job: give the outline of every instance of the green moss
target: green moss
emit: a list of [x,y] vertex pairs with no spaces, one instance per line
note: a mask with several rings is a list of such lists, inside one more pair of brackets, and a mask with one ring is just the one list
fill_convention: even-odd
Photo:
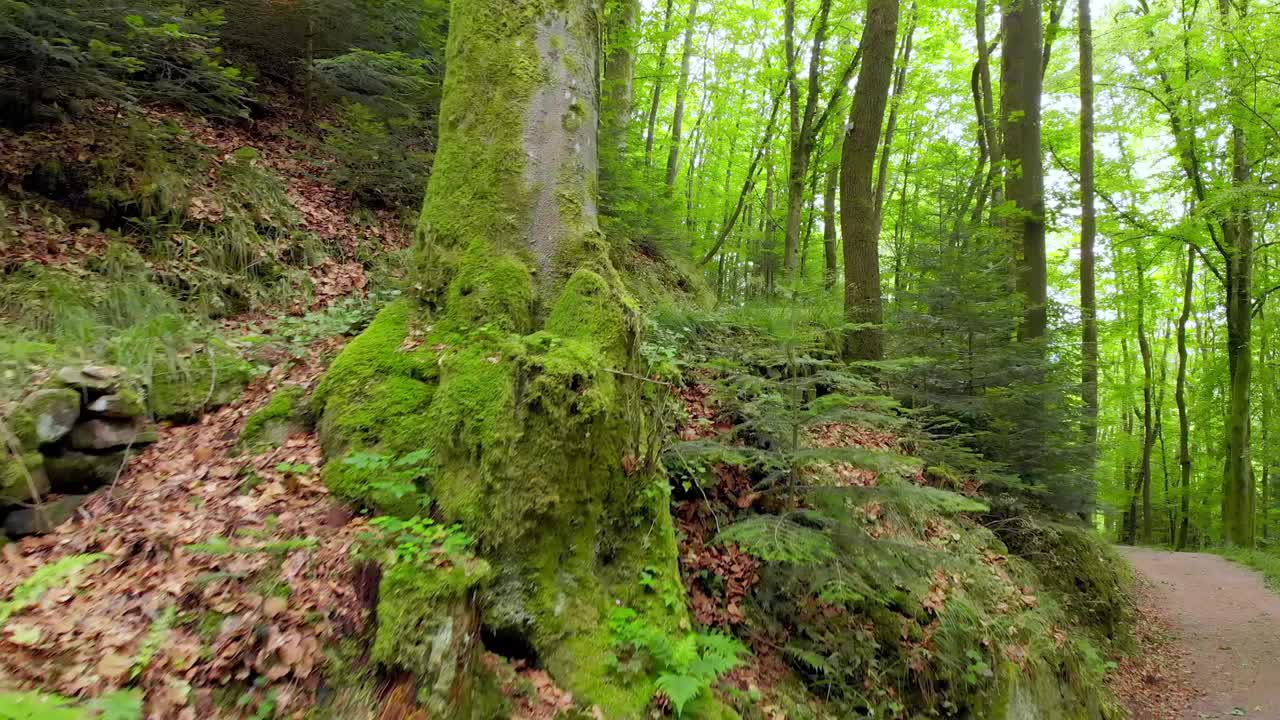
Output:
[[306,390],[298,385],[278,389],[272,396],[269,402],[249,416],[241,431],[238,443],[239,447],[250,452],[259,452],[280,446],[289,435],[305,429],[309,423],[310,415],[306,403]]
[[151,376],[148,397],[152,412],[158,419],[191,420],[207,410],[231,403],[236,400],[253,377],[253,368],[230,348],[220,343],[210,343],[202,349],[195,350],[190,357],[174,363],[162,353],[156,358]]
[[1038,584],[1053,590],[1061,598],[1071,621],[1086,630],[1096,640],[1111,646],[1118,652],[1131,648],[1134,611],[1131,574],[1128,566],[1110,546],[1089,529],[1022,514],[1003,519],[993,524],[999,537],[1013,554],[1026,560],[1036,569]]
[[533,279],[527,267],[522,263],[495,250],[487,241],[473,241],[468,247],[457,274],[449,286],[447,319],[460,328],[490,326],[506,332],[527,332],[532,326],[533,294]]
[[29,452],[18,458],[4,450],[0,455],[0,507],[34,501],[31,488],[42,495],[50,489],[43,462],[43,456],[37,452]]
[[370,659],[384,666],[403,669],[413,673],[419,684],[419,700],[434,717],[450,719],[484,718],[475,712],[475,703],[486,694],[473,692],[475,680],[483,674],[475,667],[478,657],[473,635],[479,630],[472,597],[474,592],[490,575],[489,565],[480,560],[467,560],[449,567],[424,567],[415,563],[396,563],[386,570],[379,587],[378,622]]

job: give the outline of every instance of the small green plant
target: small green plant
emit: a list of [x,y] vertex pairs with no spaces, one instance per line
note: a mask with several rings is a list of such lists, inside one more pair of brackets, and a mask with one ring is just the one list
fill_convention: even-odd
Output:
[[748,650],[736,639],[720,633],[689,633],[676,638],[653,625],[630,608],[616,608],[610,619],[611,642],[615,651],[614,664],[616,670],[625,673],[645,673],[653,675],[656,691],[668,700],[677,717],[682,717],[690,702],[708,693],[721,677],[742,664],[742,657]]
[[470,554],[474,545],[474,540],[462,530],[461,525],[443,526],[428,518],[418,517],[407,520],[389,516],[381,516],[371,520],[371,524],[378,532],[365,534],[358,548],[359,554],[370,555],[378,551],[390,550],[393,563],[411,563],[426,567],[438,567],[451,564],[456,558]]
[[[422,494],[422,484],[431,478],[435,471],[432,461],[433,453],[427,449],[421,449],[396,458],[375,453],[363,452],[353,453],[342,460],[343,463],[373,476],[369,483],[370,488],[380,496],[398,501],[415,494]],[[431,503],[424,495],[422,502],[424,509]]]
[[968,663],[963,676],[964,680],[971,685],[975,686],[985,682],[994,676],[993,670],[982,654],[976,650],[971,649],[966,652],[966,656]]
[[0,603],[0,627],[3,627],[12,615],[38,602],[46,592],[67,582],[88,567],[111,556],[104,554],[82,554],[68,556],[40,567],[28,578],[15,588],[9,600]]
[[170,630],[173,626],[177,617],[177,609],[175,605],[168,605],[153,622],[141,643],[130,674],[131,680],[140,677],[151,663],[157,653],[168,639]]

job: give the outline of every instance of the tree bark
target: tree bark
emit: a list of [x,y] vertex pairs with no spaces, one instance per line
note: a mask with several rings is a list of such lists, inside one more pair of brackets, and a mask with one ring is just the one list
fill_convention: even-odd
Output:
[[1019,334],[1023,340],[1033,341],[1042,338],[1047,330],[1047,262],[1045,246],[1043,170],[1041,152],[1041,101],[1042,79],[1040,71],[1043,48],[1041,0],[1002,0],[1002,23],[1004,50],[1002,57],[1001,121],[1006,163],[1004,170],[1006,196],[1014,205],[1016,214],[1008,225],[1021,243],[1021,258],[1017,275],[1017,288],[1026,303]]
[[[1223,225],[1226,252],[1228,359],[1230,373],[1224,528],[1228,544],[1252,548],[1255,540],[1255,492],[1250,453],[1252,364],[1251,334],[1252,326],[1253,227],[1249,198],[1242,195],[1252,176],[1245,129],[1234,108],[1229,113],[1231,117],[1230,143],[1231,183],[1238,196],[1230,205],[1230,216]],[[1219,0],[1219,8],[1224,24],[1231,28],[1233,4],[1240,21],[1247,16],[1247,0]],[[1237,70],[1239,63],[1233,39],[1223,38],[1229,71]],[[1229,97],[1243,105],[1237,78],[1228,78]]]
[[861,45],[864,56],[852,104],[848,129],[842,151],[840,201],[841,207],[841,233],[844,240],[845,286],[844,312],[847,322],[854,326],[846,335],[845,355],[852,360],[881,360],[884,354],[882,330],[883,314],[881,295],[878,240],[880,228],[876,226],[872,177],[889,92],[899,12],[899,0],[870,0]]
[[[838,247],[836,197],[838,182],[839,162],[833,158],[829,163],[825,175],[825,180],[823,196],[823,231],[824,253],[824,287],[829,290],[835,286],[838,273],[838,263],[837,248]],[[840,156],[840,152],[834,152],[836,159]],[[840,147],[837,142],[836,149]]]
[[629,123],[633,109],[634,87],[634,72],[638,32],[637,27],[640,10],[639,0],[615,0],[608,7],[606,31],[608,45],[605,61],[601,115],[600,141],[602,166],[606,171],[625,157]]
[[1094,175],[1095,158],[1094,149],[1094,104],[1093,49],[1090,0],[1079,0],[1079,28],[1081,131],[1080,176],[1081,210],[1081,247],[1080,286],[1082,325],[1082,425],[1090,478],[1095,470],[1097,455],[1098,417],[1098,344],[1095,247],[1096,241],[1096,217]]
[[1193,467],[1190,446],[1190,422],[1186,396],[1188,357],[1187,344],[1187,324],[1191,315],[1196,257],[1195,248],[1188,246],[1186,268],[1183,279],[1182,309],[1178,320],[1177,335],[1178,362],[1175,395],[1179,421],[1180,512],[1180,520],[1176,543],[1176,550],[1186,550],[1190,521],[1190,487]]
[[684,35],[681,72],[677,88],[676,102],[671,127],[671,135],[666,174],[666,187],[669,195],[673,190],[679,169],[680,152],[683,140],[683,128],[693,49],[693,40],[699,0],[690,0]]
[[1143,404],[1142,408],[1143,436],[1139,475],[1142,503],[1142,518],[1141,533],[1142,541],[1148,544],[1152,543],[1153,518],[1152,495],[1152,459],[1155,435],[1154,408],[1154,383],[1152,351],[1146,327],[1145,316],[1145,280],[1146,268],[1140,264],[1137,268],[1138,286],[1138,308],[1137,331],[1139,347],[1143,369]]
[[914,2],[909,13],[910,18],[904,37],[894,78],[888,120],[885,128],[876,180],[874,205],[875,225],[882,228],[883,211],[892,146],[900,107],[905,86],[912,48],[912,42],[918,20],[916,6]]
[[[649,697],[618,689],[603,657],[609,644],[609,616],[618,605],[634,608],[655,628],[689,627],[686,609],[649,602],[633,578],[656,573],[662,583],[680,583],[675,538],[665,493],[653,494],[663,424],[659,397],[634,351],[639,323],[597,224],[596,198],[601,20],[596,0],[453,0],[438,149],[409,269],[416,291],[384,308],[368,329],[344,349],[314,392],[320,435],[328,458],[324,476],[333,495],[375,514],[409,517],[429,511],[439,521],[461,525],[475,541],[476,562],[444,569],[428,565],[394,575],[404,586],[382,598],[405,612],[378,612],[378,639],[404,640],[415,652],[384,654],[378,661],[414,673],[422,693],[465,701],[480,682],[478,625],[528,644],[558,685],[611,719],[644,716]],[[362,452],[394,458],[430,450],[434,472],[411,496],[389,495],[343,459]],[[439,640],[421,637],[414,627],[395,627],[398,618],[454,600],[471,605],[482,617]],[[464,587],[435,573],[470,572]]]

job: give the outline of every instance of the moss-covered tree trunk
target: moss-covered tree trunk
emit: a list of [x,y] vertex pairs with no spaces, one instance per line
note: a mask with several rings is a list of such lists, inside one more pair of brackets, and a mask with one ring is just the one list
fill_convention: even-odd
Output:
[[[687,622],[683,608],[672,609],[639,583],[643,571],[679,597],[675,545],[665,485],[657,470],[656,385],[637,381],[637,326],[634,306],[609,260],[596,218],[598,81],[601,21],[598,3],[591,0],[454,0],[436,161],[420,222],[413,271],[416,299],[392,304],[336,361],[317,391],[330,487],[343,498],[385,514],[426,514],[463,527],[492,571],[472,583],[449,581],[478,607],[477,621],[505,646],[529,653],[581,702],[598,705],[609,718],[639,717],[653,693],[652,684],[609,672],[608,615],[618,606],[631,607],[657,627],[673,632]],[[454,623],[453,636],[468,632],[475,642],[447,644],[444,662],[404,663],[434,696],[449,695],[456,716],[468,716],[466,681],[440,682],[449,673],[466,679],[480,627]],[[408,496],[346,458],[358,452],[396,457],[420,450],[432,452],[431,471]],[[443,616],[466,618],[437,597]],[[379,653],[385,664],[397,664],[394,646]]]

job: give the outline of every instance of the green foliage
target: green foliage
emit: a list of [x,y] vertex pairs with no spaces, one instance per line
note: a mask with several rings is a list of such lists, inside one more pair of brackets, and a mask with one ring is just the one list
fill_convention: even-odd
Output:
[[335,121],[320,125],[324,134],[323,147],[328,156],[321,159],[326,179],[336,187],[352,193],[358,201],[373,207],[410,208],[419,201],[425,188],[433,157],[428,126],[420,117],[380,113],[360,103],[348,102],[342,106]]
[[767,561],[795,565],[817,565],[835,560],[835,550],[828,535],[823,530],[809,527],[782,516],[756,515],[739,521],[721,531],[716,537],[716,542],[737,544],[743,551]]
[[0,720],[143,720],[143,700],[141,692],[136,690],[123,690],[109,693],[78,706],[75,700],[47,693],[37,692],[0,692]]
[[140,644],[130,672],[131,679],[136,679],[146,671],[157,654],[168,640],[170,631],[173,627],[177,617],[177,605],[167,605],[152,623]]
[[428,509],[431,504],[429,492],[431,478],[435,471],[432,462],[432,450],[420,449],[396,458],[368,452],[356,452],[342,458],[341,462],[363,477],[375,502],[402,506],[407,499],[415,500],[422,509]]
[[[457,563],[460,558],[470,557],[475,541],[459,525],[443,526],[428,518],[416,517],[407,520],[389,516],[379,516],[369,522],[378,531],[362,537],[357,551],[360,556],[376,556],[389,549],[390,564],[409,563],[422,568],[442,567]],[[379,560],[386,561],[384,557],[375,557]]]
[[13,615],[39,602],[45,593],[51,589],[62,586],[91,565],[111,557],[104,554],[84,554],[66,556],[55,561],[41,566],[13,590],[9,599],[0,603],[0,628],[4,625]]
[[196,10],[189,13],[178,6],[157,7],[139,0],[121,14],[119,9],[81,0],[33,3],[5,0],[0,3],[0,43],[7,51],[0,55],[0,120],[12,125],[60,119],[87,109],[86,102],[99,100],[124,105],[146,102],[180,105],[205,114],[227,118],[247,116],[247,94],[252,86],[238,70],[223,63],[215,34],[222,21],[220,13]]
[[1257,571],[1261,573],[1268,587],[1280,593],[1280,553],[1273,548],[1257,549],[1247,549],[1232,547],[1210,549],[1211,551],[1228,559]]
[[678,717],[682,717],[689,704],[700,697],[708,697],[719,679],[742,663],[748,649],[731,636],[715,633],[706,634],[692,633],[674,638],[663,630],[652,625],[630,608],[617,608],[612,613],[609,623],[611,643],[616,654],[613,663],[617,670],[625,674],[647,674],[653,676],[656,691],[668,700]]

